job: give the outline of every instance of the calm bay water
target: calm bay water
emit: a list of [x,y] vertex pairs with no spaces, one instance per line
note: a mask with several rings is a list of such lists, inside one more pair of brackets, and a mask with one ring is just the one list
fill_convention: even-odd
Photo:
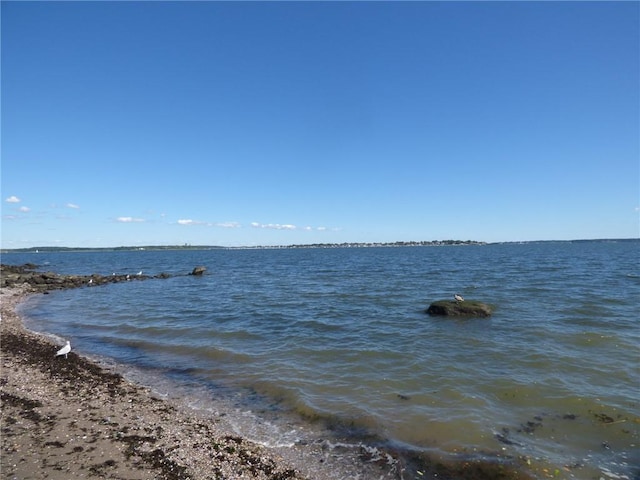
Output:
[[[640,479],[640,242],[555,242],[477,246],[439,247],[161,251],[4,254],[3,263],[35,263],[58,273],[172,273],[172,278],[63,291],[33,298],[22,307],[31,328],[67,338],[78,351],[104,357],[187,384],[204,386],[203,392],[243,392],[244,405],[251,410],[251,397],[311,419],[321,419],[349,430],[374,435],[376,443],[449,458],[470,456],[509,459],[538,478]],[[434,300],[452,297],[455,292],[496,306],[490,319],[452,319],[426,316],[425,309]],[[303,440],[276,423],[261,442],[294,442]],[[204,277],[184,276],[197,264],[208,267]],[[250,438],[261,433],[241,431]]]

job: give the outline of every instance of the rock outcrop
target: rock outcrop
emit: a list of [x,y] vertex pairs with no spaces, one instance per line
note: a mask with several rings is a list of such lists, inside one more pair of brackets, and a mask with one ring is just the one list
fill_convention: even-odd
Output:
[[206,267],[202,266],[196,266],[191,273],[191,275],[193,275],[198,276],[203,275],[206,270]]
[[493,313],[493,308],[489,305],[478,301],[468,300],[461,301],[449,300],[441,300],[432,303],[425,312],[431,315],[451,316],[464,317],[488,317]]
[[37,271],[38,266],[33,264],[26,264],[18,266],[8,265],[1,264],[0,269],[0,287],[9,287],[26,283],[38,291],[43,291],[101,285],[112,283],[140,280],[144,280],[152,278],[169,278],[171,275],[163,273],[156,276],[151,276],[140,274],[115,274],[106,276],[97,274],[87,275],[67,275],[50,272],[45,272]]

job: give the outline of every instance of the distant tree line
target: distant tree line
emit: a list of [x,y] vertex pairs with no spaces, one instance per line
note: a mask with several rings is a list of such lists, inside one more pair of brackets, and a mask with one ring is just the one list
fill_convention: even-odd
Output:
[[469,245],[485,245],[485,242],[481,242],[469,240],[435,240],[433,241],[407,241],[385,242],[357,242],[327,243],[305,244],[297,245],[297,244],[279,247],[276,248],[355,248],[378,247],[404,247],[427,246]]
[[53,246],[35,247],[12,249],[2,249],[3,252],[16,252],[33,253],[56,252],[105,251],[125,251],[164,250],[199,250],[222,249],[245,249],[249,248],[258,249],[299,248],[344,248],[381,247],[437,246],[454,245],[484,245],[486,242],[481,242],[469,240],[434,240],[432,241],[407,241],[385,242],[352,242],[330,243],[297,244],[274,246],[229,247],[219,246],[195,245],[186,244],[182,245],[148,246],[131,246],[109,247],[98,248],[92,247],[63,247]]
[[[179,245],[143,246],[130,246],[95,248],[91,247],[65,247],[51,246],[8,249],[0,249],[2,253],[14,252],[19,253],[66,252],[95,251],[123,251],[164,250],[202,250],[225,249],[276,249],[299,248],[351,248],[433,246],[476,245],[487,245],[487,242],[468,240],[434,240],[430,241],[407,241],[385,242],[352,242],[330,243],[297,244],[274,246],[243,246],[235,247],[204,245],[191,245],[187,244]],[[539,243],[563,243],[592,242],[640,242],[640,238],[628,238],[626,239],[587,239],[565,240],[544,240],[513,242],[494,242],[500,244],[516,243],[520,244]]]

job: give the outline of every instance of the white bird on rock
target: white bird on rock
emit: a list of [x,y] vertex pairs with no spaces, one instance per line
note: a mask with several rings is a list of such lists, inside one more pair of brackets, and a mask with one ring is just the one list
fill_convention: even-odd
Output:
[[455,293],[454,298],[456,301],[457,302],[463,302],[464,300],[464,299],[461,295],[457,294],[456,295]]
[[67,341],[65,346],[58,350],[55,356],[57,356],[64,355],[66,359],[68,354],[71,350],[70,341]]

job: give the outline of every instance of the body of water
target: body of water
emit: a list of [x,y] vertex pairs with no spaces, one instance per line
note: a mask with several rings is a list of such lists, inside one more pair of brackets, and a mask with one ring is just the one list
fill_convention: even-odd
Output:
[[[338,435],[347,435],[378,446],[449,459],[477,457],[511,462],[537,478],[638,479],[640,472],[640,242],[553,242],[472,246],[306,249],[216,249],[210,250],[4,254],[3,263],[33,263],[58,273],[172,273],[174,277],[55,292],[30,299],[22,308],[29,327],[70,339],[75,350],[111,359],[184,386],[202,387],[199,405],[206,405],[206,397],[224,393],[243,405],[243,413],[288,412],[312,422],[330,425]],[[428,316],[424,311],[433,300],[452,299],[454,293],[495,306],[493,317],[460,319]],[[304,440],[299,433],[272,419],[269,432],[238,432],[263,443],[293,444]],[[203,277],[184,275],[198,264],[208,267]]]

